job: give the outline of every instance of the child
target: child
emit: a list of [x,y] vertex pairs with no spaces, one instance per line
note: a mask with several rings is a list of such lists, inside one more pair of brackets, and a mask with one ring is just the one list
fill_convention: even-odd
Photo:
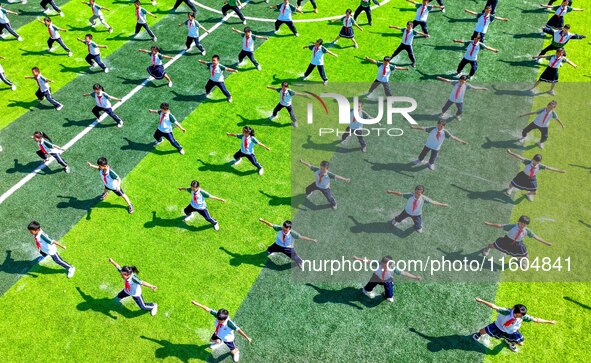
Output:
[[373,91],[380,85],[382,85],[386,96],[392,96],[391,90],[390,86],[389,81],[392,71],[399,70],[410,70],[406,67],[399,67],[391,64],[391,58],[386,56],[381,62],[371,58],[365,56],[365,60],[370,62],[374,64],[378,67],[378,70],[376,78],[370,87],[367,93],[366,97],[370,97]]
[[404,50],[406,51],[411,62],[411,67],[416,68],[416,59],[414,53],[412,44],[415,36],[417,34],[421,35],[427,38],[429,37],[429,35],[420,31],[414,30],[413,22],[407,22],[405,29],[397,26],[389,26],[389,28],[397,29],[402,31],[402,36],[401,43],[394,52],[391,57],[393,59],[401,52]]
[[93,85],[93,92],[83,94],[83,96],[91,96],[95,98],[96,105],[93,107],[92,112],[96,118],[97,122],[99,121],[101,112],[104,112],[115,120],[118,128],[123,128],[123,121],[114,112],[111,105],[110,100],[121,101],[122,99],[114,97],[106,93],[101,85],[97,83]]
[[11,34],[19,41],[23,41],[23,39],[11,26],[10,21],[8,18],[8,14],[16,15],[20,15],[18,13],[4,8],[0,2],[0,37],[5,38],[5,36],[3,33],[4,29],[5,29]]
[[66,161],[61,157],[61,153],[66,151],[57,145],[52,143],[51,139],[43,132],[39,131],[35,131],[32,137],[37,143],[39,150],[35,153],[42,159],[44,163],[48,161],[48,155],[52,156],[64,169],[65,173],[70,173],[70,169]]
[[497,339],[503,338],[513,353],[517,351],[516,345],[523,346],[525,338],[519,331],[522,322],[526,322],[545,323],[555,325],[557,321],[537,318],[527,315],[527,308],[521,304],[516,304],[512,309],[500,307],[476,297],[476,301],[494,310],[498,313],[496,321],[488,325],[472,335],[472,337],[475,341],[479,341],[482,336],[486,334]]
[[178,143],[174,137],[173,132],[173,125],[176,125],[184,134],[186,131],[186,129],[182,127],[175,117],[170,113],[169,107],[169,103],[161,103],[160,110],[152,110],[154,109],[147,110],[151,113],[157,113],[159,116],[159,124],[153,136],[155,137],[154,147],[161,143],[163,137],[167,139],[179,152],[182,155],[186,154],[183,147]]
[[109,33],[113,33],[113,28],[108,24],[106,23],[102,10],[109,11],[110,13],[110,9],[100,6],[94,2],[96,1],[94,0],[89,0],[89,2],[82,2],[82,3],[87,5],[91,8],[92,14],[92,15],[89,19],[89,20],[91,27],[95,27],[95,21],[98,19],[100,23],[101,23],[107,28]]
[[202,64],[208,66],[210,71],[210,77],[205,87],[205,97],[209,97],[214,87],[218,87],[227,98],[228,103],[234,102],[230,93],[227,89],[224,82],[224,76],[223,72],[227,71],[231,73],[237,73],[238,71],[229,67],[227,67],[219,63],[219,55],[215,54],[217,55],[213,55],[211,62],[206,62],[202,60],[197,60]]
[[137,51],[144,53],[149,54],[151,58],[152,66],[147,67],[147,71],[153,79],[159,80],[165,78],[168,82],[168,87],[172,87],[172,81],[170,77],[166,72],[163,64],[162,59],[170,59],[174,58],[160,53],[160,49],[156,46],[152,46],[148,52],[148,50],[140,49]]
[[[542,32],[552,35],[552,40],[550,44],[545,48],[541,51],[539,55],[545,55],[548,51],[555,50],[562,48],[567,44],[570,39],[576,39],[574,40],[583,39],[587,36],[583,35],[574,34],[569,32],[570,28],[570,24],[565,24],[563,28],[559,30],[557,29],[553,29],[550,27],[545,27]],[[535,62],[539,63],[542,61],[538,58]]]
[[124,281],[124,289],[119,292],[115,299],[116,302],[121,302],[122,299],[131,296],[140,308],[140,309],[150,311],[151,316],[156,316],[158,309],[158,304],[154,303],[145,303],[142,294],[142,285],[156,291],[157,287],[139,279],[137,275],[139,272],[135,266],[124,266],[122,267],[111,258],[109,258],[109,262],[116,267]]
[[37,19],[40,23],[44,24],[47,28],[49,33],[49,37],[47,41],[48,48],[48,52],[51,52],[54,42],[57,42],[64,50],[68,52],[68,56],[71,57],[73,54],[69,48],[65,44],[59,33],[59,31],[67,32],[69,30],[58,27],[54,24],[52,22],[51,18],[45,17],[43,20]]
[[195,6],[191,0],[176,0],[176,1],[171,11],[172,12],[176,12],[176,11],[178,8],[183,2],[190,8],[193,13],[193,14],[197,13],[197,10]]
[[390,194],[409,198],[405,209],[391,221],[392,225],[395,226],[404,220],[409,217],[413,220],[415,230],[419,233],[423,233],[422,214],[422,208],[425,203],[443,207],[448,207],[448,204],[435,201],[429,198],[424,195],[424,186],[418,184],[415,188],[414,193],[405,193],[389,190],[386,191],[387,194]]
[[274,253],[282,253],[294,261],[299,268],[303,270],[303,262],[297,253],[294,245],[295,239],[299,239],[317,243],[317,240],[304,236],[293,230],[292,229],[292,222],[289,220],[284,221],[281,226],[273,224],[259,217],[260,222],[277,231],[276,239],[274,243],[267,248],[267,254],[270,255]]
[[295,36],[298,37],[299,35],[293,21],[292,16],[293,12],[298,12],[303,14],[303,12],[295,7],[289,3],[289,0],[284,0],[281,4],[270,6],[271,9],[276,9],[279,13],[278,19],[275,23],[275,33],[276,35],[279,31],[281,24],[286,24]]
[[523,143],[528,133],[534,129],[538,129],[541,134],[541,139],[537,144],[542,150],[544,146],[544,142],[548,139],[548,130],[549,124],[552,119],[555,119],[561,126],[564,130],[565,127],[559,118],[555,110],[557,103],[555,100],[552,100],[546,107],[539,110],[527,113],[519,116],[522,117],[537,114],[534,120],[529,124],[522,130],[522,136],[519,140],[520,143]]
[[300,163],[304,165],[314,172],[316,181],[307,186],[305,192],[306,198],[309,198],[314,191],[318,190],[322,192],[322,193],[330,204],[333,210],[337,210],[337,203],[332,193],[330,186],[331,186],[330,179],[336,180],[341,180],[349,183],[352,179],[337,175],[329,171],[329,161],[322,161],[319,167],[314,166],[304,160],[300,160]]
[[565,53],[563,47],[557,50],[555,55],[540,55],[531,57],[534,59],[549,58],[549,62],[547,67],[536,82],[533,87],[529,90],[531,94],[535,94],[535,88],[542,82],[546,82],[551,84],[549,92],[550,95],[555,95],[554,89],[559,79],[559,75],[558,70],[564,62],[570,65],[574,68],[578,66],[565,57]]
[[[3,67],[0,64],[0,80],[6,84],[11,87],[12,91],[15,91],[17,88],[15,84],[14,84],[5,76]],[[0,56],[0,60],[7,59],[1,56]]]
[[63,108],[63,105],[55,100],[52,96],[49,84],[55,81],[45,78],[41,73],[38,67],[33,67],[32,72],[33,76],[25,76],[24,79],[35,79],[38,85],[38,89],[35,94],[37,98],[40,102],[45,98],[55,107],[58,112]]
[[503,18],[492,14],[492,7],[487,6],[481,14],[467,9],[464,9],[465,12],[476,16],[477,18],[477,24],[473,33],[472,38],[473,39],[478,35],[480,35],[481,42],[485,42],[485,35],[487,31],[489,26],[493,21],[497,20],[505,22],[510,20],[507,18]]
[[[364,154],[367,150],[366,147],[366,143],[362,131],[357,131],[363,128],[363,124],[358,121],[356,117],[353,109],[351,109],[350,116],[350,122],[345,131],[342,135],[341,140],[341,145],[346,144],[352,135],[356,136],[360,145],[362,151]],[[373,118],[363,109],[363,102],[358,101],[358,107],[357,111],[359,116],[364,119],[369,119]]]
[[239,0],[225,0],[224,5],[221,9],[222,13],[224,17],[226,16],[229,10],[233,10],[238,17],[239,17],[242,22],[243,25],[246,25],[246,20],[239,7],[243,5],[242,4]]
[[451,84],[453,87],[452,91],[446,103],[443,107],[439,116],[442,120],[445,116],[446,111],[450,108],[452,104],[455,104],[457,108],[457,111],[454,118],[459,121],[461,120],[461,115],[463,112],[463,102],[465,93],[467,89],[478,90],[487,90],[487,88],[474,86],[468,83],[466,75],[461,75],[457,81],[453,80],[449,80],[445,78],[438,76],[436,78],[441,81]]
[[[423,280],[420,276],[416,276],[405,271],[399,270],[395,265],[391,256],[385,256],[379,262],[378,266],[374,271],[368,283],[361,289],[362,293],[372,299],[376,296],[373,290],[378,284],[384,286],[384,296],[388,302],[392,303],[393,301],[394,286],[393,275],[400,275],[419,281]],[[354,260],[363,261],[365,264],[371,261],[365,257],[361,258],[353,256]],[[391,269],[394,265],[395,269]]]
[[354,37],[354,31],[353,26],[357,27],[360,31],[364,31],[363,30],[352,17],[352,10],[347,8],[345,16],[340,19],[336,19],[329,22],[331,23],[340,21],[344,24],[340,31],[339,35],[333,40],[332,44],[336,44],[341,37],[343,38],[352,39],[354,46],[354,48],[358,48],[358,44]]
[[362,11],[366,13],[367,18],[369,27],[370,26],[372,26],[371,2],[373,2],[375,5],[380,6],[380,3],[376,0],[360,0],[360,4],[355,11],[355,12],[353,17],[355,21],[357,21],[357,17],[361,14]]
[[37,248],[42,257],[51,256],[54,262],[62,267],[67,270],[67,275],[68,279],[73,277],[77,268],[69,264],[61,258],[57,251],[56,245],[57,246],[63,249],[67,248],[58,242],[50,238],[41,228],[40,224],[36,221],[32,221],[27,228],[34,237]]
[[432,8],[444,9],[444,7],[439,5],[430,5],[430,0],[422,0],[422,4],[413,0],[406,0],[410,3],[413,4],[417,7],[415,18],[413,21],[413,29],[420,25],[423,32],[428,35],[427,21],[429,13]]
[[509,187],[506,191],[507,196],[511,196],[515,188],[527,191],[526,198],[532,202],[537,192],[537,174],[542,170],[547,170],[561,173],[565,173],[567,171],[558,169],[545,165],[541,164],[542,155],[538,154],[534,155],[531,160],[524,157],[513,152],[509,149],[507,149],[507,153],[513,157],[521,161],[525,166],[524,170],[518,173],[511,182]]
[[325,72],[324,65],[324,54],[326,53],[338,58],[338,55],[330,51],[322,45],[324,40],[318,39],[314,44],[302,47],[304,49],[308,49],[312,51],[312,56],[311,61],[309,65],[302,78],[302,80],[306,80],[312,71],[317,67],[320,75],[325,86],[329,82]]
[[226,135],[232,137],[236,137],[241,140],[241,145],[240,150],[235,153],[233,157],[232,165],[236,165],[242,161],[241,157],[246,157],[258,170],[258,175],[263,175],[264,171],[263,167],[259,164],[254,153],[254,145],[256,144],[269,151],[270,151],[270,148],[259,142],[255,137],[255,132],[250,126],[245,126],[242,130],[242,134],[226,133]]
[[206,51],[200,42],[199,37],[200,37],[199,30],[200,27],[207,35],[210,32],[198,22],[195,18],[195,14],[196,13],[192,12],[187,14],[188,18],[187,20],[177,25],[180,26],[186,25],[188,29],[188,33],[185,44],[186,46],[186,50],[189,51],[194,43],[201,53],[201,55],[205,55]]
[[62,17],[64,17],[64,13],[61,10],[56,4],[54,0],[41,0],[40,5],[44,10],[43,13],[47,15],[48,14],[51,12],[50,9],[48,9],[47,5],[50,5],[55,11],[57,13]]
[[[309,0],[310,4],[314,7],[313,8],[314,13],[318,13],[318,8],[315,0]],[[304,0],[297,0],[297,8],[298,10],[302,10],[302,6],[301,5],[303,1]]]
[[220,227],[218,222],[210,216],[205,199],[210,198],[225,203],[225,200],[221,198],[212,195],[200,188],[200,184],[197,180],[193,180],[189,188],[183,187],[178,188],[179,191],[187,191],[191,193],[192,197],[190,204],[184,208],[184,212],[185,216],[184,221],[189,221],[194,217],[193,212],[197,212],[209,222],[213,225],[214,230],[218,231]]
[[529,216],[522,215],[516,224],[499,224],[487,222],[484,222],[485,225],[497,228],[501,228],[507,232],[505,236],[498,238],[494,243],[488,244],[482,251],[482,253],[486,258],[489,254],[491,249],[496,249],[503,253],[520,259],[521,266],[524,267],[528,254],[527,249],[523,241],[526,236],[534,239],[550,247],[551,243],[547,242],[540,237],[536,236],[531,230],[527,228],[530,222]]
[[437,157],[441,147],[446,138],[447,137],[464,145],[468,143],[451,134],[445,127],[446,123],[444,120],[440,119],[438,122],[436,127],[422,127],[411,124],[411,128],[425,131],[429,134],[425,145],[419,155],[417,159],[412,162],[416,165],[422,164],[424,159],[429,152],[431,152],[428,164],[428,168],[433,171],[435,168],[434,162]]
[[308,95],[303,93],[299,93],[289,89],[289,85],[286,81],[282,82],[280,89],[272,86],[267,86],[267,90],[268,89],[274,90],[280,93],[280,99],[278,103],[275,107],[272,114],[269,118],[270,120],[274,120],[281,109],[286,108],[289,113],[292,123],[293,128],[298,126],[296,116],[293,110],[292,101],[292,96],[300,96],[307,97]]
[[99,174],[103,182],[104,186],[104,192],[99,198],[101,201],[106,199],[106,198],[111,190],[118,196],[122,197],[128,205],[128,213],[131,214],[134,212],[134,208],[129,198],[121,188],[121,179],[109,166],[107,158],[103,157],[99,157],[97,161],[97,166],[87,161],[87,165],[95,170],[99,170]]
[[[495,15],[497,4],[498,6],[498,0],[487,0],[484,8],[482,12],[484,13],[484,12],[487,7],[491,7],[491,14]],[[554,0],[550,0],[552,1]]]
[[90,34],[86,34],[84,40],[77,37],[77,40],[87,45],[88,50],[88,54],[85,58],[86,62],[90,65],[90,69],[97,65],[106,73],[108,73],[109,69],[102,61],[100,57],[100,48],[104,49],[109,48],[105,45],[98,45],[92,40],[94,35]]
[[[540,4],[541,7],[548,9],[555,9],[554,15],[548,20],[545,27],[549,27],[555,29],[561,29],[564,25],[564,16],[568,13],[572,11],[583,11],[584,9],[575,8],[571,8],[569,0],[563,0],[560,6],[544,5]],[[544,34],[542,31],[542,37]]]
[[471,68],[467,78],[469,81],[474,75],[478,67],[478,54],[481,48],[496,53],[500,51],[488,46],[481,42],[480,35],[481,34],[477,34],[471,41],[467,41],[458,39],[453,40],[454,43],[459,43],[463,44],[467,47],[465,54],[463,58],[460,62],[457,68],[455,77],[461,77],[463,68],[468,64],[470,64]]
[[147,24],[146,15],[148,15],[154,18],[158,17],[149,12],[142,7],[140,2],[141,1],[137,0],[134,2],[135,10],[136,21],[135,32],[134,37],[137,38],[142,27],[145,29],[154,42],[157,42],[157,38],[156,36]]
[[236,347],[234,343],[235,338],[234,333],[235,331],[242,335],[250,344],[253,340],[245,334],[229,317],[229,313],[227,309],[214,310],[193,300],[192,304],[202,309],[215,317],[215,331],[210,340],[212,344],[211,347],[213,348],[221,344],[222,342],[229,348],[234,362],[239,362],[240,352]]
[[243,32],[240,31],[232,27],[232,31],[242,35],[243,40],[242,45],[242,49],[238,56],[239,65],[242,64],[245,57],[248,57],[258,71],[262,70],[261,66],[254,57],[254,40],[259,39],[266,40],[270,39],[267,37],[254,35],[249,27],[245,27]]

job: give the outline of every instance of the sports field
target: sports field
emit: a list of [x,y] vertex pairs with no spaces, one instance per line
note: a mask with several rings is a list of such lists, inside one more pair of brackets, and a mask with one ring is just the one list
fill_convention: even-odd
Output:
[[[163,54],[174,57],[166,67],[174,86],[168,89],[165,81],[146,81],[150,57],[137,51],[154,45],[146,33],[133,40],[134,10],[131,1],[105,0],[98,3],[112,10],[104,13],[114,32],[88,26],[89,8],[77,1],[57,1],[66,17],[51,16],[74,55],[70,58],[57,44],[54,53],[46,53],[47,30],[34,19],[42,15],[38,2],[2,5],[22,15],[10,17],[12,25],[25,40],[0,39],[0,63],[18,90],[0,84],[0,221],[0,251],[6,255],[0,266],[0,360],[8,362],[67,361],[232,361],[227,348],[209,349],[214,319],[190,304],[193,299],[213,308],[227,308],[235,322],[254,340],[251,345],[237,335],[236,342],[244,362],[453,361],[582,361],[589,358],[591,322],[591,285],[588,271],[591,231],[588,148],[585,131],[591,106],[588,101],[591,55],[588,39],[569,41],[567,57],[579,67],[562,66],[556,97],[545,93],[531,97],[518,90],[530,87],[544,68],[529,59],[550,41],[538,31],[549,16],[534,0],[499,1],[496,14],[511,20],[492,23],[485,43],[501,52],[481,52],[474,84],[489,87],[489,91],[467,93],[463,121],[452,121],[447,128],[469,145],[446,142],[435,171],[409,166],[424,144],[426,133],[412,130],[406,122],[395,125],[405,131],[401,138],[368,137],[368,152],[361,154],[353,137],[345,147],[306,124],[306,99],[294,97],[300,128],[294,129],[285,110],[273,121],[267,120],[280,95],[264,87],[288,81],[295,91],[322,92],[322,84],[316,70],[305,83],[299,80],[310,60],[310,51],[301,48],[322,37],[328,44],[339,33],[340,23],[328,24],[327,18],[337,18],[359,1],[318,1],[318,15],[305,0],[302,13],[294,16],[300,37],[294,37],[285,26],[273,35],[276,14],[264,0],[244,2],[243,10],[254,33],[271,39],[254,43],[262,72],[250,64],[236,66],[242,40],[231,28],[244,28],[237,17],[221,17],[222,0],[200,0],[196,19],[212,32],[203,38],[206,56],[193,49],[182,55],[186,34],[186,4],[171,14],[172,0],[142,5],[159,18],[147,18]],[[530,256],[572,257],[574,273],[555,274],[548,283],[542,274],[526,274],[530,282],[516,282],[516,274],[500,273],[472,282],[429,278],[417,283],[397,276],[394,303],[365,297],[360,291],[370,274],[360,274],[358,282],[297,274],[285,256],[266,256],[276,233],[257,221],[261,217],[277,224],[293,218],[295,231],[319,240],[318,244],[297,241],[298,254],[305,257],[358,254],[378,259],[387,253],[399,259],[429,256],[457,259],[473,255],[502,234],[482,222],[513,223],[524,213],[532,218],[531,230],[553,244],[552,248],[527,239]],[[436,75],[451,78],[465,48],[451,39],[470,39],[476,20],[462,9],[481,11],[485,1],[449,0],[445,14],[433,9],[429,17],[430,39],[415,38],[417,68],[392,74],[392,89],[424,90],[434,108],[416,117],[420,126],[433,126],[451,88],[435,80]],[[373,26],[360,15],[356,50],[346,38],[329,47],[339,58],[325,56],[330,90],[363,89],[375,79],[376,67],[362,59],[366,56],[377,59],[390,55],[400,42],[400,33],[387,27],[414,19],[415,7],[401,0],[390,0],[373,10]],[[471,334],[493,321],[497,314],[473,301],[476,296],[508,308],[522,302],[533,316],[557,321],[556,325],[523,323],[526,344],[514,354],[499,340],[472,341]],[[528,157],[541,152],[545,164],[568,171],[564,174],[543,172],[535,202],[529,202],[519,193],[511,200],[501,192],[523,166],[504,152],[508,147]],[[122,306],[112,300],[124,285],[107,258],[139,267],[141,278],[159,287],[155,293],[144,287],[144,298],[160,305],[155,318],[140,310],[130,298]],[[450,204],[450,208],[425,207],[425,233],[414,233],[408,220],[396,230],[389,221],[404,208],[405,199],[384,194],[387,188],[407,192],[424,183],[427,197]],[[314,164],[330,159],[332,171],[353,181],[332,185],[340,206],[333,212],[319,193],[305,200],[304,189],[314,176],[297,162],[302,158]],[[516,141],[528,120],[517,115],[543,107],[552,99],[558,100],[558,113],[566,128],[553,123],[543,151],[535,145],[539,134],[534,130],[523,146]],[[72,280],[48,258],[42,261],[25,226],[36,219],[50,236],[68,247],[59,254],[78,269]],[[199,216],[187,224],[181,219],[190,195],[177,190],[194,180],[227,203],[208,200],[208,208],[221,227],[217,232]],[[239,133],[246,124],[256,129],[256,137],[272,150],[255,149],[266,173],[260,176],[247,160],[234,167],[228,165],[240,144],[225,132]],[[167,142],[152,146],[158,116],[147,112],[166,101],[187,132],[173,132],[186,151],[182,156]],[[106,155],[136,209],[129,215],[124,201],[112,194],[101,202],[102,184],[97,172],[84,165]],[[219,53],[222,64],[240,70],[225,80],[234,102],[229,104],[218,89],[209,100],[203,96],[209,69],[196,61]],[[81,96],[99,81],[109,94],[126,100],[115,110],[125,123],[121,129],[108,117],[92,128],[94,99]],[[40,171],[33,131],[42,130],[61,146],[71,142],[63,155],[73,170],[68,175],[54,162]],[[52,81],[53,96],[65,106],[61,112],[35,100],[36,81],[24,79],[35,65]],[[87,69],[85,45],[75,40],[92,31],[95,43],[109,45],[100,51],[110,73]],[[590,9],[566,15],[572,33],[585,34],[591,23]],[[351,249],[351,237],[368,243],[359,249]],[[411,65],[403,51],[396,63],[402,67]],[[588,7],[583,1],[574,1],[574,7]]]

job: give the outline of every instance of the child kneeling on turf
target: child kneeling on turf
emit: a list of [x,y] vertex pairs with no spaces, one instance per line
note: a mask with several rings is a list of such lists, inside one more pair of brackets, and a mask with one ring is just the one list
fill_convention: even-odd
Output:
[[474,340],[479,341],[482,335],[486,334],[497,339],[503,338],[508,345],[511,351],[515,352],[518,350],[516,345],[523,346],[525,338],[519,331],[522,322],[546,323],[554,325],[557,321],[538,318],[527,315],[527,308],[521,304],[517,304],[511,309],[500,307],[476,297],[476,301],[492,309],[497,311],[498,315],[496,321],[488,325],[472,335]]
[[[361,290],[364,294],[370,298],[374,298],[375,296],[373,289],[378,285],[384,286],[384,296],[388,302],[393,302],[393,294],[394,286],[393,275],[395,274],[404,276],[418,281],[422,280],[422,277],[411,274],[405,271],[400,270],[397,268],[392,269],[391,267],[395,265],[391,256],[384,256],[376,268],[369,281]],[[371,261],[365,257],[361,258],[353,256],[354,259],[366,263]]]
[[193,300],[192,304],[202,309],[215,317],[215,331],[210,339],[212,349],[223,343],[229,348],[234,362],[239,362],[240,353],[234,343],[234,332],[236,331],[244,337],[250,344],[253,340],[245,334],[229,317],[229,312],[225,309],[214,310]]

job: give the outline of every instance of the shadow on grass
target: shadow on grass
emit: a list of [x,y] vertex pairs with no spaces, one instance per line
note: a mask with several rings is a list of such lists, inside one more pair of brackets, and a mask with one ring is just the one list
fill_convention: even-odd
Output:
[[38,100],[28,101],[10,100],[8,104],[7,103],[7,107],[17,107],[27,109],[33,111],[34,109],[45,110],[53,109],[56,107],[39,102]]
[[287,123],[282,123],[276,122],[273,120],[268,119],[270,118],[249,119],[239,114],[236,115],[242,120],[235,125],[242,127],[245,126],[262,126],[279,128],[286,127],[291,127],[291,121]]
[[283,197],[269,194],[261,190],[259,190],[260,194],[261,194],[269,199],[268,204],[271,206],[278,206],[285,205],[290,206],[292,200],[291,196]]
[[586,166],[574,164],[569,164],[569,166],[571,166],[582,169],[587,170],[591,173],[591,166]]
[[391,224],[391,221],[380,222],[360,223],[356,218],[352,216],[348,216],[354,224],[349,230],[353,233],[369,233],[392,234],[402,238],[408,237],[410,235],[415,231],[414,227],[415,226],[411,224],[407,229],[403,230]]
[[[70,67],[63,64],[59,64],[61,68],[60,72],[67,73],[75,73],[80,74],[87,73],[103,73],[102,69],[100,71],[94,71],[94,72],[90,70],[89,66]],[[97,68],[97,70],[99,69],[101,68]]]
[[322,288],[314,285],[310,283],[306,283],[306,285],[314,289],[318,294],[313,297],[313,301],[318,304],[336,304],[349,306],[358,310],[362,310],[365,308],[372,308],[377,306],[384,300],[379,298],[370,299],[364,295],[359,288],[351,287],[347,287],[334,290]]
[[588,228],[591,228],[591,224],[586,222],[582,220],[579,220],[579,224],[580,223],[584,226]]
[[497,190],[477,191],[473,191],[465,188],[453,183],[449,185],[467,193],[467,198],[472,199],[477,199],[489,201],[497,202],[505,204],[513,204],[513,200],[502,191]]
[[591,306],[585,304],[571,298],[572,297],[564,296],[563,299],[573,303],[577,305],[582,308],[589,310],[591,310]]
[[492,141],[487,135],[485,138],[486,141],[481,145],[482,148],[487,149],[495,148],[504,149],[512,149],[521,150],[525,151],[536,147],[534,144],[526,146],[521,145],[516,139],[508,140],[498,140]]
[[[13,167],[6,169],[6,174],[23,173],[28,174],[32,172],[36,168],[42,164],[41,160],[29,162],[25,164],[21,164],[18,159],[14,159]],[[42,175],[49,175],[58,173],[63,172],[63,168],[58,165],[57,168],[54,164],[52,169],[47,166],[39,172],[41,176]]]
[[6,256],[3,262],[0,266],[0,272],[8,274],[19,275],[28,275],[35,278],[39,276],[36,274],[65,274],[65,270],[60,267],[55,269],[49,268],[45,266],[37,265],[44,258],[38,258],[31,260],[19,260],[17,261],[12,258],[12,250],[5,250]]
[[[332,207],[329,203],[320,205],[318,205],[311,201],[310,199],[306,198],[305,194],[298,194],[300,195],[293,196],[293,201],[292,201],[294,206],[303,206],[309,209],[310,210],[317,211],[322,210],[329,209]],[[306,210],[304,209],[298,208],[301,210]],[[320,192],[318,191],[318,193],[322,193]]]
[[368,159],[364,159],[364,161],[370,164],[372,170],[377,171],[392,171],[407,177],[413,177],[415,176],[408,173],[415,173],[428,167],[425,165],[416,166],[410,162],[406,163],[382,163],[369,161]]
[[173,218],[163,218],[157,217],[157,212],[152,210],[152,220],[144,223],[144,228],[165,227],[179,228],[187,230],[192,232],[196,232],[205,230],[209,229],[213,229],[213,225],[207,223],[206,225],[202,225],[198,227],[188,224],[183,220],[184,216]]
[[[160,347],[154,350],[154,355],[156,359],[176,358],[185,363],[193,360],[206,361],[211,361],[212,356],[207,350],[209,345],[179,344],[173,343],[167,340],[161,340],[147,337],[143,335],[139,337],[142,339],[151,341],[160,345]],[[228,353],[220,357],[215,361],[220,361],[230,354]]]
[[245,171],[238,170],[233,167],[228,163],[219,164],[215,164],[207,163],[201,159],[197,160],[203,165],[197,168],[201,171],[222,172],[234,174],[238,176],[246,176],[259,173],[256,169],[253,169]]
[[[237,253],[230,251],[224,247],[218,248],[223,252],[227,254],[231,257],[230,264],[232,266],[239,266],[243,264],[250,265],[261,268],[267,268],[271,270],[278,271],[282,271],[289,270],[292,266],[291,259],[289,263],[277,264],[271,259],[266,251],[262,251],[258,253],[252,254],[243,254]],[[289,260],[287,256],[285,256],[285,260]]]
[[130,310],[121,304],[115,301],[114,298],[95,298],[83,292],[80,287],[76,287],[76,289],[84,301],[78,304],[76,307],[79,311],[91,311],[100,313],[116,321],[117,317],[111,313],[116,312],[127,318],[134,318],[148,313],[147,311],[141,310]]
[[86,219],[89,220],[91,219],[91,212],[93,207],[102,208],[128,209],[127,205],[119,204],[113,204],[109,202],[104,201],[100,201],[99,196],[87,199],[78,199],[77,197],[69,196],[62,196],[58,195],[58,198],[66,199],[64,200],[66,201],[58,202],[56,206],[59,209],[64,209],[69,208],[86,211],[87,212]]
[[[97,119],[94,118],[90,119],[74,120],[70,118],[65,118],[66,122],[61,125],[64,127],[80,127],[85,128],[91,124]],[[106,125],[101,122],[94,127],[97,128],[103,128],[111,126],[115,127],[114,126],[117,124],[107,125]]]
[[127,142],[127,145],[120,146],[120,150],[131,150],[147,152],[151,152],[158,155],[164,155],[178,153],[177,149],[172,147],[171,149],[165,150],[156,149],[153,142],[149,142],[145,143],[136,142],[126,137],[122,138]]
[[490,355],[497,355],[503,350],[503,344],[497,344],[493,350],[480,343],[474,341],[471,336],[462,335],[432,336],[422,333],[413,328],[409,328],[409,331],[428,341],[427,348],[430,352],[436,352],[454,350],[460,350],[470,352],[475,352]]

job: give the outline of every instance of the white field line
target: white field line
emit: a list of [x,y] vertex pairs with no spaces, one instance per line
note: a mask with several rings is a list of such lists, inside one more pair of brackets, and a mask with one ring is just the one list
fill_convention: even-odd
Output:
[[[342,18],[345,15],[338,15],[334,16],[321,18],[309,19],[294,19],[293,22],[296,23],[308,23],[326,21],[334,20]],[[218,14],[223,14],[220,10],[207,6],[196,1],[192,1],[192,3],[204,9]],[[274,23],[277,19],[262,18],[245,16],[245,19],[254,21],[265,22],[270,22]],[[381,5],[375,5],[370,8],[373,10],[390,2],[390,0],[385,0],[379,4]],[[233,18],[238,16],[233,13],[232,14]],[[279,0],[274,1],[279,3]]]
[[[0,196],[0,204],[1,204],[32,179],[42,170],[44,169],[53,162],[53,157],[47,161],[41,164],[31,172],[24,177],[17,183]],[[107,114],[103,113],[100,118],[96,120],[79,133],[67,143],[63,146],[63,150],[67,150],[86,135],[107,117]],[[112,106],[113,110],[117,109],[121,106],[148,84],[148,83],[154,79],[153,77],[149,77],[121,99],[123,100]],[[227,15],[220,20],[220,21],[210,28],[208,33],[203,34],[198,38],[201,40],[205,38],[219,27],[231,17],[231,15]],[[183,50],[175,56],[164,65],[165,70],[173,64],[185,54],[187,50]],[[243,2],[241,8],[243,8],[250,2],[248,1]]]

